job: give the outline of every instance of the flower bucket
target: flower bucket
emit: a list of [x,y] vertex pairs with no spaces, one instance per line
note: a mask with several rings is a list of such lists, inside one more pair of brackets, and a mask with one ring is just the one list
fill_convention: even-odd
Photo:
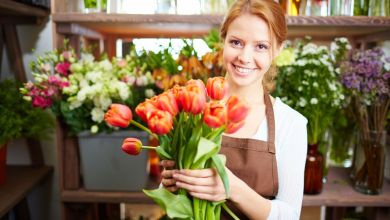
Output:
[[141,131],[119,131],[109,134],[104,133],[94,135],[89,132],[83,132],[78,135],[80,158],[81,173],[83,180],[85,190],[106,191],[138,191],[145,187],[148,179],[147,165],[148,157],[147,151],[142,152],[138,157],[132,157],[122,151],[121,147],[123,140],[127,137],[138,137],[143,143],[147,143],[148,139],[148,133]]
[[0,146],[0,186],[4,184],[6,181],[6,166],[7,148],[7,144],[4,144]]

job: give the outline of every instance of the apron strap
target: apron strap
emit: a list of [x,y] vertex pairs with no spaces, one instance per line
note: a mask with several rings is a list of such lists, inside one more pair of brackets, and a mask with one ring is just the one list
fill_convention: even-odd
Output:
[[275,121],[273,108],[271,100],[269,95],[268,92],[264,91],[264,99],[266,110],[266,115],[268,131],[268,142],[267,140],[268,146],[268,151],[275,154]]

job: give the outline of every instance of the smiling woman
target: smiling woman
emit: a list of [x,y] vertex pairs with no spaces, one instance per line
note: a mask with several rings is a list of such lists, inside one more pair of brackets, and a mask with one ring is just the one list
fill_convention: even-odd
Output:
[[[209,200],[214,202],[227,199],[230,208],[242,219],[299,219],[303,195],[304,168],[307,148],[306,118],[285,104],[278,98],[274,98],[269,95],[274,86],[273,79],[276,73],[272,62],[283,46],[287,31],[284,14],[279,4],[272,0],[237,0],[230,9],[221,27],[221,37],[224,43],[223,61],[227,70],[225,81],[229,86],[229,95],[234,95],[249,102],[250,111],[246,119],[246,123],[233,134],[225,134],[222,140],[222,146],[221,153],[225,155],[227,159],[225,168],[228,174],[230,187],[225,191],[221,181],[217,181],[218,173],[210,169],[196,170],[178,170],[172,169],[174,163],[163,161],[164,170],[162,184],[168,190],[175,191],[178,187],[187,190],[191,195],[200,199]],[[225,212],[221,219],[229,219]],[[230,196],[226,196],[226,191],[230,192]]]

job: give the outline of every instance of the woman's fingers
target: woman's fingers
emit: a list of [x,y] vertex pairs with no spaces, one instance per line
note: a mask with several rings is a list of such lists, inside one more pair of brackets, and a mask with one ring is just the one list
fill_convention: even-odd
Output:
[[176,180],[172,178],[165,178],[161,180],[161,183],[164,185],[162,186],[168,187],[172,186],[176,186]]
[[215,177],[214,176],[202,177],[197,177],[185,175],[178,172],[179,173],[174,173],[173,176],[174,179],[180,182],[187,183],[192,185],[209,186],[216,185],[217,183],[217,181]]
[[160,163],[165,169],[172,168],[175,166],[175,161],[171,160],[162,160]]
[[214,169],[199,169],[195,170],[185,169],[181,169],[183,170],[179,170],[179,173],[186,176],[196,177],[203,178],[216,176],[217,173],[216,172]]

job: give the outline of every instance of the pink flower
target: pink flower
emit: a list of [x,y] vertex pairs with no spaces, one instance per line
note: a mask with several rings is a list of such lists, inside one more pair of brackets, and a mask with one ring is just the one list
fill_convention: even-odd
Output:
[[68,75],[70,71],[70,63],[66,62],[62,63],[58,63],[55,68],[56,71],[61,74],[65,76],[69,76]]
[[120,60],[119,60],[117,64],[118,64],[119,67],[123,68],[127,65],[127,61],[123,59],[122,59]]
[[62,54],[62,55],[65,60],[69,60],[71,58],[72,54],[70,51],[64,51]]

